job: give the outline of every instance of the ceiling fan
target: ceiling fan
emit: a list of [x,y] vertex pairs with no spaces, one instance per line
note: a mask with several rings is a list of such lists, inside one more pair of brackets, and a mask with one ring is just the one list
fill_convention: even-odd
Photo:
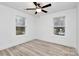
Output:
[[37,7],[35,8],[27,8],[24,10],[36,10],[35,14],[38,14],[36,13],[43,11],[41,12],[47,13],[48,11],[42,9],[52,6],[50,5],[52,4],[48,4],[44,6],[40,6],[40,4],[36,2],[33,2],[33,4]]

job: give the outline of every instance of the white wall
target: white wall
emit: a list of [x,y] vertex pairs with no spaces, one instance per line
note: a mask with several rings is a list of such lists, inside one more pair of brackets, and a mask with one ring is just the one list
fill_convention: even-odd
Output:
[[[38,20],[37,26],[38,30],[38,39],[39,39],[51,42],[64,45],[72,47],[76,47],[76,9],[68,9],[70,10],[66,10],[64,11],[58,12],[51,14],[43,16],[41,16]],[[54,35],[53,30],[54,32],[53,27],[54,27],[53,24],[53,17],[59,17],[60,16],[65,16],[65,25],[66,23],[65,28],[65,36],[60,36]]]
[[79,53],[79,3],[77,6],[77,29],[76,27],[77,31],[77,45],[78,55]]
[[[33,31],[34,29],[34,25],[33,27],[34,23],[33,24],[34,20],[33,16],[26,14],[23,13],[23,12],[10,8],[6,6],[0,5],[0,50],[3,49],[14,46],[18,44],[19,44],[30,41],[30,40],[34,39],[34,35]],[[26,17],[26,34],[24,35],[17,35],[16,37],[16,21],[15,23],[16,19],[15,21],[16,14],[17,15],[21,16]]]

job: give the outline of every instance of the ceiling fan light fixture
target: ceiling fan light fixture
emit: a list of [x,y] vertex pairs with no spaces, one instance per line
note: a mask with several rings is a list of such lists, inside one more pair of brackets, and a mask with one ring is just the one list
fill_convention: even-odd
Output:
[[41,12],[41,9],[40,8],[35,10],[38,12]]
[[43,6],[39,5],[41,4],[37,2],[33,2],[33,3],[35,6],[35,8],[28,8],[24,10],[36,10],[35,13],[36,14],[42,12],[46,13],[49,12],[43,9],[51,6],[51,4],[47,4]]

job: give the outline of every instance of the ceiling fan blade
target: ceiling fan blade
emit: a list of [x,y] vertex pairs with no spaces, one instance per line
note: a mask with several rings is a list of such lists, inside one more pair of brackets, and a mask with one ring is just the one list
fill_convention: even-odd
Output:
[[47,11],[43,10],[42,11],[42,12],[47,13]]
[[37,14],[37,12],[34,13]]
[[40,4],[38,4],[38,8],[39,6],[41,8]]
[[26,8],[28,9],[24,9],[27,10],[36,10],[36,8]]
[[35,6],[37,6],[37,2],[33,2]]
[[41,8],[45,8],[51,6],[51,4],[48,4],[44,6]]

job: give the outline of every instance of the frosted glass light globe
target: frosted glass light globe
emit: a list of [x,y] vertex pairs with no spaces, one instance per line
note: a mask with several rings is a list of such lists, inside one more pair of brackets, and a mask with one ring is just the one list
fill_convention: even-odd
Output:
[[41,12],[41,9],[36,9],[37,12]]

